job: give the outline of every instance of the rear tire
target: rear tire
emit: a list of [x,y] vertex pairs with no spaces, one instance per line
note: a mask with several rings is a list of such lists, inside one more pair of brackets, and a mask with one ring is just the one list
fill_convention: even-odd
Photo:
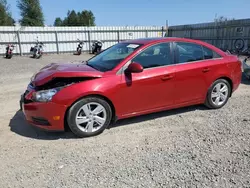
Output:
[[7,59],[11,59],[12,58],[12,54],[8,54],[6,57]]
[[223,107],[227,102],[231,94],[231,86],[227,80],[223,79],[218,79],[211,85],[207,93],[206,102],[205,100],[205,105],[209,108],[214,109],[218,109]]
[[[82,99],[77,102],[70,108],[68,113],[67,116],[67,122],[71,131],[77,136],[81,138],[95,136],[101,133],[110,125],[112,117],[112,111],[110,105],[104,100],[100,98],[96,97],[87,97]],[[98,112],[96,111],[97,107],[99,108]],[[79,124],[79,120],[81,121]],[[91,127],[93,128],[88,128]]]

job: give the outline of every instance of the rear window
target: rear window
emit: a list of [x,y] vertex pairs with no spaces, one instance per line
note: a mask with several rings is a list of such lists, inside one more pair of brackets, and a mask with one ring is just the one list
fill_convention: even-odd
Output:
[[178,42],[176,43],[178,58],[178,63],[181,63],[190,62],[203,60],[203,51],[202,46],[197,44],[191,43],[182,42]]
[[209,59],[221,58],[220,57],[222,56],[220,55],[211,49],[202,45],[197,44],[193,43],[185,42],[176,42],[177,58],[177,63],[184,63],[198,61]]

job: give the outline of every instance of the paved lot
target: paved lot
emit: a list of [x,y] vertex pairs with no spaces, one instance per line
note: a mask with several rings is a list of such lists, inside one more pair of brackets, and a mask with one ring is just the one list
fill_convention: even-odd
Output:
[[250,81],[243,79],[239,89],[234,94],[226,106],[218,110],[208,110],[202,106],[196,106],[163,112],[120,121],[113,127],[96,137],[84,139],[76,139],[72,133],[47,133],[36,129],[28,125],[19,109],[19,97],[24,90],[34,72],[51,62],[80,60],[87,59],[87,55],[77,56],[66,54],[45,56],[39,60],[35,60],[28,57],[15,57],[9,61],[0,57],[0,107],[1,111],[0,118],[0,188],[12,187],[47,187],[51,188],[64,187],[145,187],[250,187]]

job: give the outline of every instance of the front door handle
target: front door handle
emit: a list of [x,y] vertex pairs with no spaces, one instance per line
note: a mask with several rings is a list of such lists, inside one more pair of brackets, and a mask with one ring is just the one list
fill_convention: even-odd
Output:
[[210,68],[205,68],[201,71],[205,73],[210,71]]
[[174,76],[172,75],[164,75],[161,79],[164,81],[172,79]]

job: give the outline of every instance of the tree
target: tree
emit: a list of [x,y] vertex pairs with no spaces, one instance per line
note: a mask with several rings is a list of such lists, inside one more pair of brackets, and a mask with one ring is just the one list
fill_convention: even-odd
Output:
[[80,16],[80,20],[81,20],[80,24],[84,26],[95,26],[95,18],[93,13],[91,12],[93,11],[89,11],[85,10],[81,12]]
[[11,13],[9,11],[9,7],[6,0],[0,0],[0,26],[13,26],[15,22],[11,15]]
[[61,26],[95,26],[95,18],[93,13],[91,12],[93,11],[84,10],[81,12],[75,12],[73,9],[72,11],[68,11],[67,15],[63,20],[60,18],[56,18],[54,24],[55,26],[59,26],[58,23],[61,23]]
[[236,20],[233,18],[231,19],[223,16],[219,16],[219,17],[214,19],[214,22],[216,22],[220,23],[229,21]]
[[55,19],[54,26],[62,26],[63,24],[63,22],[61,18],[59,17],[58,17]]
[[18,4],[17,5],[20,10],[22,18],[21,17],[20,24],[23,26],[44,26],[44,17],[40,3],[40,0],[18,0]]
[[67,17],[67,25],[70,26],[78,26],[78,17],[75,11],[74,10],[70,12]]

